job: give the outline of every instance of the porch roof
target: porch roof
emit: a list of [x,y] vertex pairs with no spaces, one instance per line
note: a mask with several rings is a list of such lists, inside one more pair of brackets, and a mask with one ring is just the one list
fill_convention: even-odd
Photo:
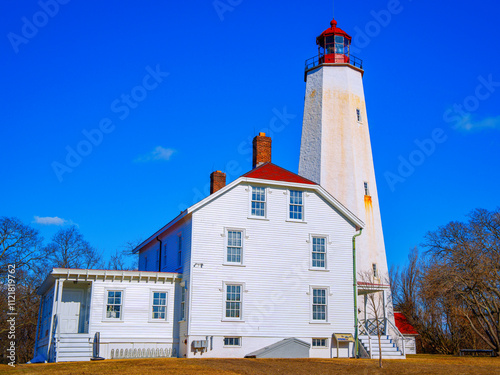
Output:
[[159,282],[164,283],[168,281],[173,282],[179,279],[182,279],[182,275],[178,273],[155,272],[141,271],[104,270],[82,269],[52,268],[52,270],[38,289],[37,294],[42,295],[53,285],[56,279],[62,279],[65,281],[94,281],[99,280],[124,281],[126,280],[130,282]]
[[358,281],[357,284],[358,291],[358,295],[364,295],[387,290],[390,290],[390,285],[386,284],[379,283],[361,282]]

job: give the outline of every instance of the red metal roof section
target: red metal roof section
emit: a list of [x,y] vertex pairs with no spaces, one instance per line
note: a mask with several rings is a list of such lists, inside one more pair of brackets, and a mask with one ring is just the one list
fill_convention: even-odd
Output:
[[277,181],[317,185],[317,184],[285,169],[275,165],[271,163],[266,163],[241,176],[244,177]]
[[323,47],[324,41],[324,37],[333,35],[337,35],[346,37],[349,41],[353,40],[351,36],[341,29],[337,27],[337,22],[336,20],[332,20],[330,24],[331,24],[331,27],[327,29],[318,37],[317,38],[317,44],[322,45]]
[[414,328],[408,321],[404,315],[400,313],[394,313],[395,321],[395,323],[400,332],[404,335],[418,335],[418,333]]

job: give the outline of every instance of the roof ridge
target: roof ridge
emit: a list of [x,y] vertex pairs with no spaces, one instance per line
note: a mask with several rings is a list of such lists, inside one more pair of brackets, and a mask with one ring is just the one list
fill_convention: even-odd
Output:
[[[299,175],[299,174],[290,171],[286,169],[271,162],[267,162],[257,167],[242,175],[241,177],[252,177],[251,174],[255,173],[261,170],[265,167],[272,167],[280,170],[284,172],[289,175],[293,175],[298,181],[290,181],[287,179],[277,179],[277,177],[273,178],[266,178],[266,176],[259,176],[254,178],[262,179],[275,180],[287,182],[295,182],[319,185],[315,182]],[[284,177],[286,176],[281,176]]]

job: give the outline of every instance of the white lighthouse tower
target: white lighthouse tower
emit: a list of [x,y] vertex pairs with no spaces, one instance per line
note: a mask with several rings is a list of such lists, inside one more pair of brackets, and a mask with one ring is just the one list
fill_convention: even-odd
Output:
[[[377,289],[383,293],[385,302],[384,315],[392,321],[392,306],[387,288],[383,286],[387,283],[388,271],[370,137],[363,85],[363,62],[350,54],[351,37],[337,26],[337,22],[333,20],[330,27],[319,36],[316,41],[319,51],[318,56],[306,61],[306,92],[299,169],[300,175],[321,185],[350,210],[366,223],[362,234],[357,240],[357,264],[358,274],[371,275],[372,285],[365,288],[366,278],[358,278],[358,290],[360,295]],[[362,312],[360,318],[367,318],[362,296],[359,305]]]

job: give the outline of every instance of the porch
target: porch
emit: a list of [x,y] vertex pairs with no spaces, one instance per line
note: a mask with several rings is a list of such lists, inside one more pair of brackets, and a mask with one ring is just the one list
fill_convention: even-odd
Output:
[[399,359],[406,359],[405,341],[404,337],[394,323],[393,311],[389,311],[389,307],[393,306],[387,302],[390,294],[390,286],[385,284],[377,283],[358,282],[358,295],[362,300],[362,310],[358,308],[358,335],[360,351],[361,356],[369,358],[378,358],[382,350],[382,358]]

